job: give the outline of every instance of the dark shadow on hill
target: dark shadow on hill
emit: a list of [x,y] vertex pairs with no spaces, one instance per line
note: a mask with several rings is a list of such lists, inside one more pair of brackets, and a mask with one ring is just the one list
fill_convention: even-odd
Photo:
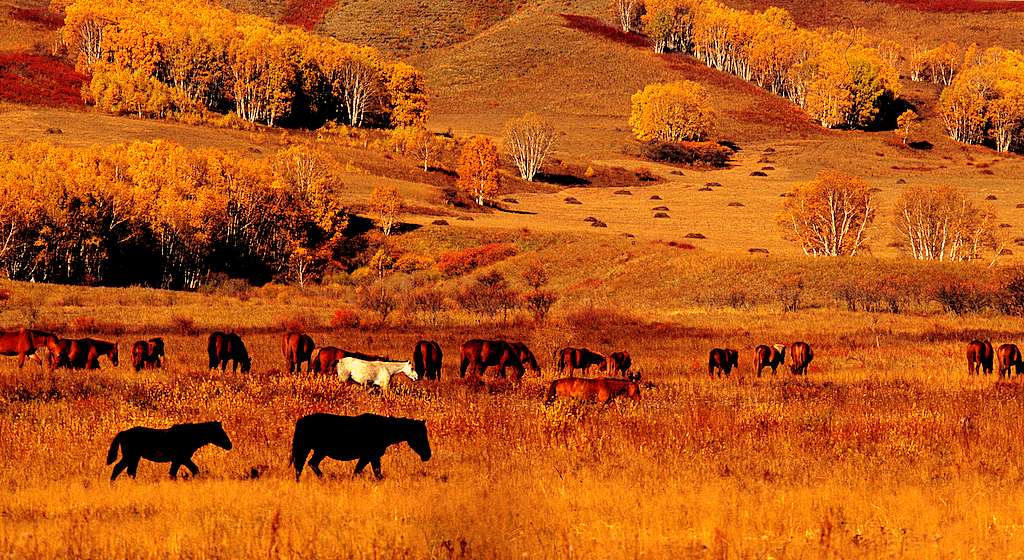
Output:
[[911,148],[917,150],[932,150],[934,146],[931,142],[923,140],[921,141],[909,142],[907,145]]
[[564,27],[611,40],[634,47],[649,48],[651,43],[648,38],[640,35],[623,32],[619,29],[606,23],[594,17],[562,13],[561,16],[565,21]]
[[517,210],[506,208],[496,204],[488,204],[488,207],[492,208],[502,213],[522,215],[535,215],[538,213],[534,212],[521,210]]
[[546,173],[541,172],[535,175],[534,180],[538,182],[550,184],[562,187],[576,187],[590,185],[592,181],[570,174]]

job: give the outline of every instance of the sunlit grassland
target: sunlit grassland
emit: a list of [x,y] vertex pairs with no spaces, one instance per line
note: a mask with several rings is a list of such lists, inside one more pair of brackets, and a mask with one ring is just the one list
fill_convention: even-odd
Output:
[[[447,353],[442,383],[419,383],[381,394],[320,377],[285,375],[279,348],[278,319],[307,303],[300,295],[286,305],[248,308],[232,298],[144,291],[83,290],[79,308],[104,300],[110,322],[136,317],[122,339],[122,366],[94,372],[46,372],[33,363],[20,373],[10,358],[0,364],[0,450],[7,459],[0,473],[0,550],[8,557],[320,556],[501,557],[829,556],[898,555],[916,557],[1013,556],[1024,544],[1021,382],[967,377],[961,338],[990,333],[1000,342],[1024,335],[1019,323],[1005,318],[859,314],[817,309],[782,315],[768,308],[742,311],[695,309],[664,322],[597,330],[555,319],[546,326],[492,324],[321,330],[312,333],[317,342],[405,358],[420,335],[436,338]],[[294,420],[313,411],[349,414],[368,412],[422,418],[428,425],[435,457],[423,464],[405,445],[393,448],[383,460],[384,482],[352,477],[353,464],[327,461],[325,482],[306,475],[297,485],[287,464]],[[105,454],[113,434],[132,425],[158,426],[213,419],[223,421],[235,449],[204,448],[195,458],[203,473],[196,480],[167,481],[166,466],[143,462],[138,478],[109,483]],[[641,402],[604,406],[541,403],[545,380],[553,378],[551,349],[572,342],[603,351],[629,348],[646,381]],[[541,358],[543,379],[528,376],[518,389],[496,381],[480,389],[457,380],[457,344],[472,336],[501,336],[526,340]],[[205,329],[236,318],[255,360],[253,374],[210,374],[205,367]],[[753,344],[800,339],[811,341],[817,355],[806,380],[783,371],[757,379],[749,370]],[[127,341],[163,331],[169,354],[167,370],[136,374],[127,369]],[[724,345],[741,349],[740,374],[712,381],[705,374],[707,349]],[[200,334],[167,333],[166,317],[194,315]],[[165,310],[159,298],[148,304],[154,292],[176,300]],[[3,320],[15,322],[20,311],[8,310]],[[56,313],[44,302],[40,316]]]

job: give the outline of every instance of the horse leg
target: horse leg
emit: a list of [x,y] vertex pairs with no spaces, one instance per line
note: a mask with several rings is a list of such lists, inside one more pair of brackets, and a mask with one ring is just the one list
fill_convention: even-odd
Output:
[[128,459],[122,456],[122,460],[115,465],[110,478],[112,482],[128,467]]
[[19,370],[23,368],[26,357],[26,353],[19,353],[18,358],[19,358],[18,362],[18,366]]
[[181,464],[176,461],[172,461],[169,472],[169,476],[172,480],[177,478],[177,473],[181,466]]
[[370,461],[373,472],[376,478],[379,480],[384,479],[381,471],[381,465],[380,463],[381,457],[375,457]]
[[199,473],[199,468],[190,458],[182,463],[189,471],[194,479]]
[[369,462],[367,458],[360,457],[355,468],[353,476],[357,476],[361,474],[361,473],[365,468]]
[[308,464],[310,468],[318,478],[323,478],[323,474],[319,467],[320,463],[326,458],[326,454],[315,449],[312,456],[309,460]]
[[[141,457],[135,456],[128,460],[127,469],[127,473],[132,479],[136,478],[136,474],[138,465]],[[122,446],[122,454],[124,450]]]

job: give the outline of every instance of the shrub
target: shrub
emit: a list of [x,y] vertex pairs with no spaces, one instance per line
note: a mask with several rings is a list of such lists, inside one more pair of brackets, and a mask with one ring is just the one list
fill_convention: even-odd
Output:
[[354,310],[347,307],[336,309],[329,322],[329,326],[333,329],[352,328],[358,328],[360,325],[359,314]]
[[559,300],[557,294],[550,290],[537,288],[527,293],[523,296],[523,302],[524,306],[531,314],[537,323],[543,323],[548,315],[552,306]]
[[945,312],[960,315],[979,312],[988,307],[992,300],[990,293],[980,285],[964,281],[954,280],[943,283],[932,293],[932,299],[941,305]]
[[480,267],[492,264],[516,255],[518,251],[514,245],[505,243],[499,244],[490,244],[457,251],[453,251],[442,254],[438,261],[437,268],[444,276],[452,277],[466,274]]
[[639,148],[639,155],[644,158],[663,163],[689,165],[697,165],[713,167],[724,167],[733,155],[733,150],[714,142],[670,142],[652,141],[641,144]]
[[192,318],[183,316],[175,316],[170,319],[171,328],[179,334],[187,336],[194,336],[199,334],[200,332]]
[[380,284],[372,284],[374,285],[360,287],[357,292],[358,299],[360,304],[363,308],[377,313],[380,317],[381,323],[386,323],[387,319],[396,309],[398,305],[397,300],[392,290]]
[[784,312],[794,312],[798,310],[805,286],[802,277],[794,275],[783,279],[777,286],[776,293]]
[[520,304],[520,298],[519,293],[509,286],[507,280],[500,272],[493,271],[478,276],[474,283],[462,289],[459,295],[459,302],[462,307],[469,311],[483,315],[490,315],[495,316],[501,314],[503,323],[507,321],[509,312],[517,308]]

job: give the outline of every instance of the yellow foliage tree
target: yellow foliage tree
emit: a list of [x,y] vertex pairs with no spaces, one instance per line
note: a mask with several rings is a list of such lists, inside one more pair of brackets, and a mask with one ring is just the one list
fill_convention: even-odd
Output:
[[923,260],[957,261],[978,259],[984,250],[995,246],[995,217],[992,212],[978,207],[963,190],[954,187],[941,185],[910,186],[901,193],[895,204],[894,225],[906,243],[912,258]]
[[484,205],[486,199],[498,194],[500,187],[500,177],[498,165],[498,151],[496,145],[488,138],[476,136],[466,142],[460,154],[457,171],[458,175],[457,186],[471,195],[478,205]]
[[391,234],[394,228],[400,220],[402,209],[404,205],[404,200],[397,188],[390,185],[379,185],[374,188],[370,198],[370,205],[376,218],[378,224],[386,236]]
[[632,96],[632,107],[629,122],[635,137],[642,141],[650,141],[654,140],[675,142],[689,140],[699,141],[707,139],[711,134],[714,128],[715,119],[707,92],[701,85],[690,81],[678,81],[669,83],[651,84]]

